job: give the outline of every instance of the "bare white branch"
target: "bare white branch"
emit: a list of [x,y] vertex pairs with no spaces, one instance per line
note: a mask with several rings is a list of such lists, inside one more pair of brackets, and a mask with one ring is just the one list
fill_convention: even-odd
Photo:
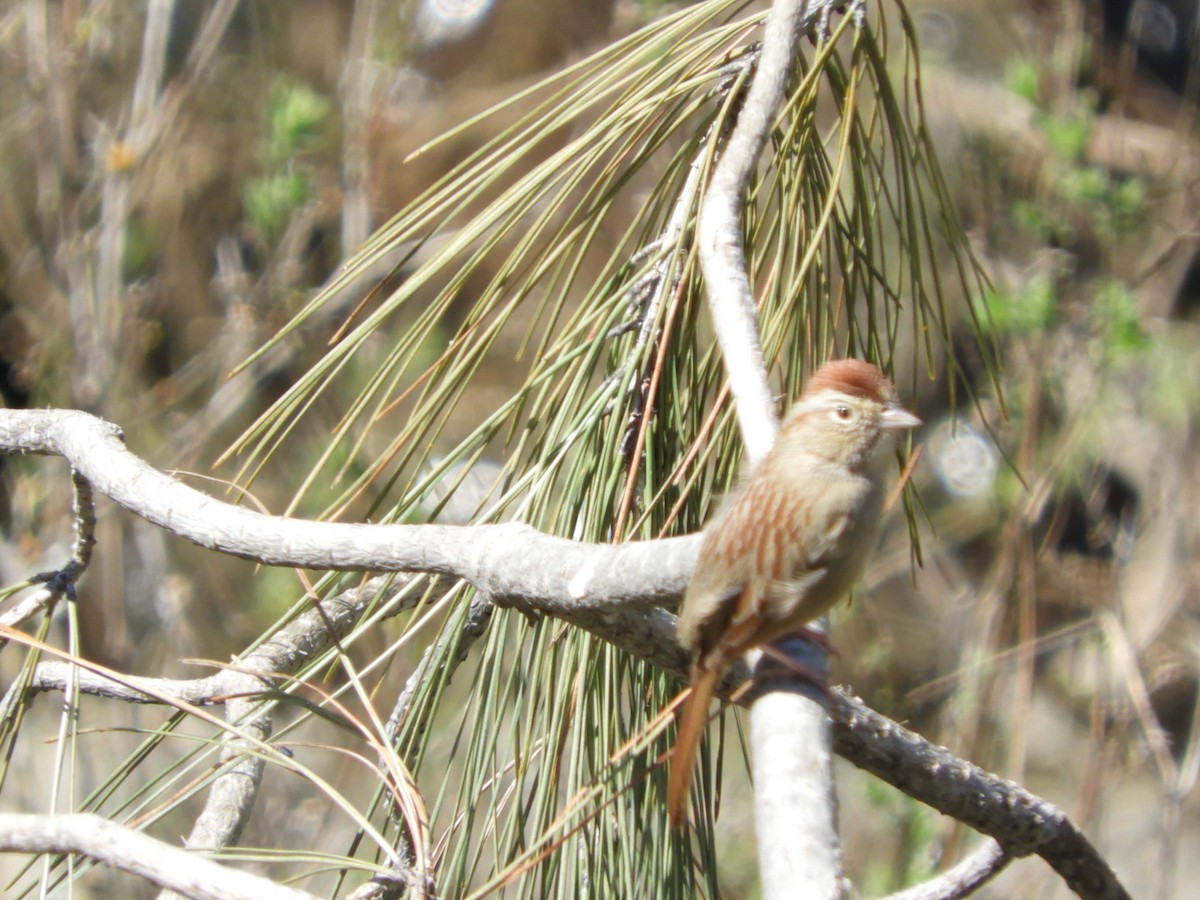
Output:
[[[76,675],[81,693],[125,702],[155,704],[168,697],[195,706],[223,704],[230,698],[254,695],[273,688],[314,659],[332,643],[350,632],[368,606],[376,602],[384,603],[401,591],[406,583],[393,577],[372,579],[363,585],[321,601],[321,610],[312,609],[287,624],[245,657],[213,675],[192,679],[176,679],[123,675],[119,680],[88,669],[79,668]],[[38,664],[28,686],[31,691],[63,691],[73,666],[66,662],[48,661]],[[420,593],[410,593],[391,611],[393,615],[413,607],[421,597]]]
[[757,309],[745,256],[741,217],[749,183],[785,92],[786,82],[794,67],[798,36],[841,4],[833,0],[778,0],[768,14],[762,48],[753,80],[737,116],[737,123],[714,169],[702,206],[697,229],[699,257],[717,337],[724,358],[748,459],[753,463],[762,457],[772,445],[778,425],[774,398],[769,385],[759,340]]
[[367,146],[370,96],[373,85],[373,62],[371,52],[371,37],[377,31],[380,12],[379,0],[359,0],[355,3],[350,29],[350,45],[340,87],[344,122],[343,131],[343,191],[341,243],[343,256],[366,244],[371,234],[370,161]]
[[755,828],[762,893],[765,898],[796,896],[840,897],[849,891],[842,870],[838,830],[828,693],[813,678],[797,673],[796,665],[827,678],[827,654],[824,648],[797,635],[776,642],[771,651],[759,653],[752,662],[753,688],[749,698],[753,777],[755,786]]
[[109,867],[123,871],[196,900],[314,900],[313,895],[277,884],[260,876],[232,869],[92,814],[43,815],[0,814],[0,851],[42,854],[67,852],[81,854]]
[[958,900],[972,895],[1008,865],[1012,859],[995,840],[987,840],[973,852],[952,868],[921,884],[889,896],[888,900]]
[[501,604],[521,600],[525,606],[583,624],[607,617],[614,606],[633,605],[652,612],[652,607],[677,599],[688,579],[699,546],[695,536],[613,545],[580,543],[547,535],[519,523],[471,526],[349,524],[317,522],[266,515],[216,500],[158,471],[127,450],[116,427],[84,412],[69,410],[0,410],[0,451],[63,455],[97,490],[134,514],[208,549],[274,565],[336,570],[421,571],[463,578]]
[[[768,137],[795,63],[799,35],[819,21],[825,21],[838,3],[825,0],[776,0],[768,15],[758,65],[733,130],[712,175],[697,227],[698,251],[716,333],[726,368],[748,459],[752,465],[764,457],[776,438],[778,419],[760,344],[757,311],[744,249],[741,215],[751,178]],[[756,822],[763,893],[766,898],[797,896],[840,897],[845,893],[836,828],[836,804],[827,715],[822,698],[805,697],[803,679],[777,674],[770,680],[779,687],[771,692],[757,691],[750,717],[755,755]],[[827,672],[827,662],[821,658],[814,670]]]

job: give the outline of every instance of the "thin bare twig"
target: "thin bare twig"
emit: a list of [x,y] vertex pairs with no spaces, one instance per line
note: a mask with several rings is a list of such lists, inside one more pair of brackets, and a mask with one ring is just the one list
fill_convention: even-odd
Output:
[[[0,625],[16,628],[43,610],[51,610],[62,596],[75,600],[75,586],[89,565],[96,540],[95,536],[96,522],[92,491],[89,483],[77,470],[72,469],[73,500],[72,504],[74,536],[71,560],[60,570],[38,574],[32,580],[36,582],[44,582],[46,586],[25,598],[0,617]],[[7,640],[0,638],[0,650],[7,644]]]

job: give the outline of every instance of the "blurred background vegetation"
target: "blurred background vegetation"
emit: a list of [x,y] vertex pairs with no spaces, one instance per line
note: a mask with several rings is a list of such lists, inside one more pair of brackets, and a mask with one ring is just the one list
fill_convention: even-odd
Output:
[[[743,71],[729,54],[749,41],[753,5],[570,0],[50,2],[0,2],[0,382],[5,405],[83,407],[121,425],[132,449],[202,489],[281,512],[355,520],[518,517],[565,535],[596,540],[694,530],[737,472],[736,441],[685,241],[657,247]],[[813,362],[847,350],[884,357],[926,421],[913,515],[895,516],[864,590],[834,621],[835,676],[883,712],[1061,805],[1103,850],[1134,896],[1183,897],[1195,882],[1199,764],[1200,374],[1194,7],[1180,2],[948,1],[880,5],[889,27],[878,57],[845,32],[827,74],[798,90],[785,122],[830,140],[773,164],[749,225],[775,382],[789,395]],[[753,895],[755,871],[735,716],[725,718],[721,818],[690,847],[666,832],[645,782],[654,751],[610,763],[679,687],[584,635],[502,614],[461,673],[421,683],[399,743],[431,806],[448,895],[483,885],[509,862],[535,858],[510,894],[630,896]],[[205,674],[191,659],[225,660],[303,608],[307,578],[210,555],[102,505],[98,551],[78,602],[80,653],[125,672],[182,677]],[[951,823],[850,770],[840,774],[848,871],[866,896],[927,876],[972,841]],[[7,585],[61,564],[70,553],[69,482],[61,462],[5,460],[0,576]],[[462,634],[466,595],[430,590],[417,614],[359,629],[345,644],[385,717],[435,636]],[[308,785],[269,778],[242,844],[355,855],[354,828]],[[153,785],[156,772],[198,778],[184,740],[168,741],[96,807],[120,820],[145,818],[162,837],[186,832],[203,796]],[[919,43],[924,120],[872,110],[854,141],[896,140],[852,171],[868,186],[837,207],[832,237],[816,225],[840,179],[838,109],[880,98],[886,74],[908,100],[915,75],[905,24]],[[165,714],[84,699],[80,756],[71,768],[82,798],[121,764]],[[0,792],[0,809],[42,811],[54,764],[37,742],[54,731],[58,707],[31,701],[31,713]],[[344,767],[342,729],[309,721],[299,708],[283,713],[276,731],[303,724],[308,761],[365,810],[377,786]],[[1038,861],[1018,863],[987,896],[1042,896],[1064,891]],[[921,159],[926,139],[936,147],[946,183],[927,173],[905,188],[888,170],[896,158]],[[262,852],[255,863],[273,875],[310,873],[309,890],[340,885],[319,860],[288,869]],[[354,679],[334,654],[300,676],[329,692]],[[921,214],[925,235],[906,239],[904,205],[946,201],[953,215]],[[591,787],[583,812],[552,828],[567,801]],[[0,659],[6,689],[23,661],[12,646]],[[474,825],[456,819],[462,796],[481,797]],[[104,896],[113,876],[90,872],[79,887]],[[921,567],[912,567],[910,525],[920,533]],[[39,878],[3,862],[23,890]],[[321,595],[358,580],[325,579]],[[678,295],[651,299],[673,277]],[[872,201],[889,222],[869,226]]]

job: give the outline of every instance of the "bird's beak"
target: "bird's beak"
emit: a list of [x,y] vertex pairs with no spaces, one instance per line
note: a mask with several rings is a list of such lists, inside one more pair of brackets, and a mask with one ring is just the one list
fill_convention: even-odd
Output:
[[901,407],[888,405],[884,410],[881,416],[881,427],[887,430],[895,430],[913,428],[923,424],[921,419]]

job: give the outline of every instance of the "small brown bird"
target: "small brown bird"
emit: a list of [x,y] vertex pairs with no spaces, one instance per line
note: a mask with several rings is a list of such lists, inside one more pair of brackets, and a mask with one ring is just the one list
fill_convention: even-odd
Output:
[[918,418],[899,406],[895,387],[875,365],[852,358],[827,363],[812,375],[802,395],[782,423],[775,444],[705,529],[699,559],[679,612],[678,638],[692,656],[692,689],[682,713],[668,782],[668,810],[673,826],[685,823],[693,764],[716,683],[727,667],[742,653],[798,631],[847,595],[866,567],[879,533],[892,432],[921,424]]

